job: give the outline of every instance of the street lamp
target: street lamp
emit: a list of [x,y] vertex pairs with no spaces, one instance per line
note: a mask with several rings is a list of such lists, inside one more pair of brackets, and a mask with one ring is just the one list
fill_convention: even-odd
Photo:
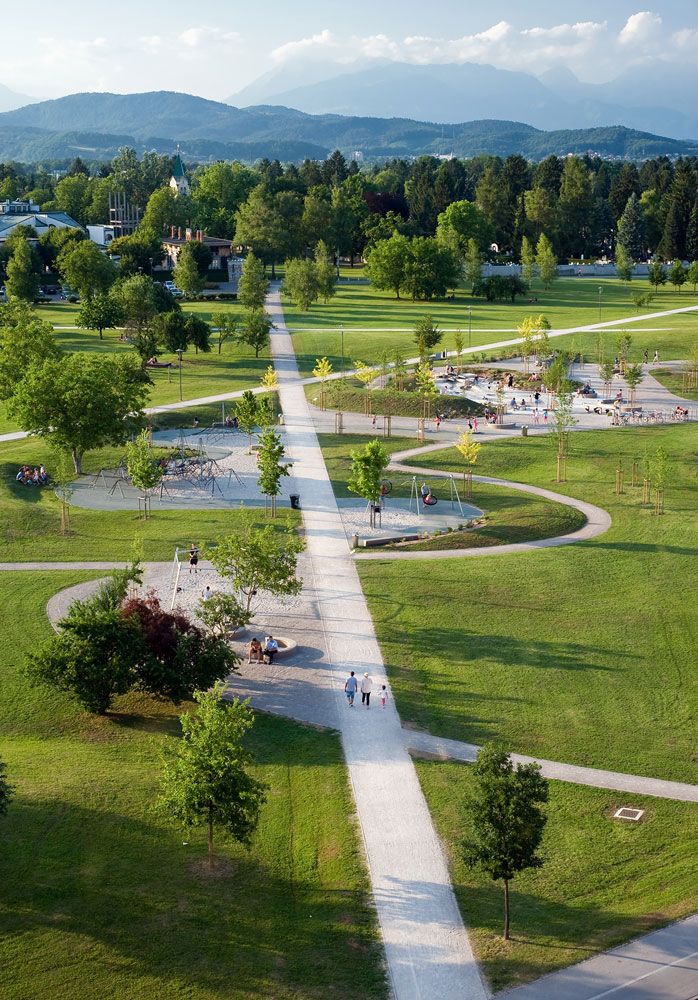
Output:
[[182,381],[182,367],[183,349],[179,347],[176,351],[178,357],[179,365],[179,398],[181,402],[183,400]]
[[598,285],[598,322],[601,323],[601,299],[603,288],[603,286]]

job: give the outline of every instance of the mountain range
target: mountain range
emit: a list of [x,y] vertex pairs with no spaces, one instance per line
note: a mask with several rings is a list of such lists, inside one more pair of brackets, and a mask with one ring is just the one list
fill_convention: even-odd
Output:
[[18,93],[5,86],[0,83],[0,112],[10,111],[33,102],[37,99],[26,95]]
[[546,131],[513,120],[481,119],[449,124],[409,119],[328,114],[314,115],[281,106],[264,105],[240,108],[186,94],[165,91],[136,94],[83,93],[32,104],[0,114],[0,158],[31,161],[63,159],[78,155],[90,159],[109,159],[124,145],[134,146],[140,153],[147,149],[170,153],[178,143],[189,160],[239,159],[251,162],[264,156],[289,161],[325,157],[336,147],[348,154],[360,150],[366,159],[429,154],[467,157],[480,154],[507,155],[518,152],[531,159],[541,159],[550,154],[594,152],[607,157],[641,159],[659,155],[698,155],[698,143],[672,139],[620,126]]
[[383,117],[406,117],[442,123],[489,118],[517,120],[545,130],[622,125],[677,138],[698,140],[698,109],[692,97],[698,86],[698,68],[694,65],[674,65],[662,60],[650,60],[624,71],[607,83],[581,82],[570,69],[561,66],[537,76],[526,72],[514,72],[475,62],[420,65],[375,59],[347,67],[327,62],[313,63],[291,60],[268,72],[229,98],[228,103],[241,107],[263,103],[289,106],[311,114],[372,115]]

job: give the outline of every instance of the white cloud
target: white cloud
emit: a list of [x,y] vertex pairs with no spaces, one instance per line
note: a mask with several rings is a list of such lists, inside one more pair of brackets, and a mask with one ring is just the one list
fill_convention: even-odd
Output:
[[[674,34],[672,38],[673,45],[681,49],[689,49],[693,50],[698,44],[698,29],[692,28],[684,28]],[[691,50],[691,55],[694,53]]]
[[641,11],[630,16],[620,33],[618,39],[621,45],[645,46],[656,41],[660,37],[662,22],[662,18],[650,11]]
[[220,29],[206,26],[192,27],[180,33],[177,37],[177,41],[181,44],[194,49],[204,47],[209,48],[212,46],[226,46],[232,43],[237,43],[241,36],[236,32],[225,32]]

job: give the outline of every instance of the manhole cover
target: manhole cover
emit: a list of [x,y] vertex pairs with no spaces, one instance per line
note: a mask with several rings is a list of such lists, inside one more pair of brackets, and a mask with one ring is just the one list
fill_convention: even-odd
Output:
[[635,822],[639,821],[643,817],[645,810],[631,807],[621,807],[613,814],[613,818]]

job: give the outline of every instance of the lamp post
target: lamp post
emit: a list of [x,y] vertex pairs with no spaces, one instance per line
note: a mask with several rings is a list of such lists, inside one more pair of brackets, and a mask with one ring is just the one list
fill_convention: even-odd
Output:
[[182,367],[183,349],[179,348],[176,352],[178,357],[179,367],[179,398],[181,402],[183,400],[182,381]]
[[343,324],[340,324],[341,351],[341,370],[343,374],[345,368],[344,359],[344,331]]
[[471,347],[472,333],[472,306],[468,306],[468,344],[469,348]]
[[598,285],[598,322],[601,323],[601,301],[603,286]]

